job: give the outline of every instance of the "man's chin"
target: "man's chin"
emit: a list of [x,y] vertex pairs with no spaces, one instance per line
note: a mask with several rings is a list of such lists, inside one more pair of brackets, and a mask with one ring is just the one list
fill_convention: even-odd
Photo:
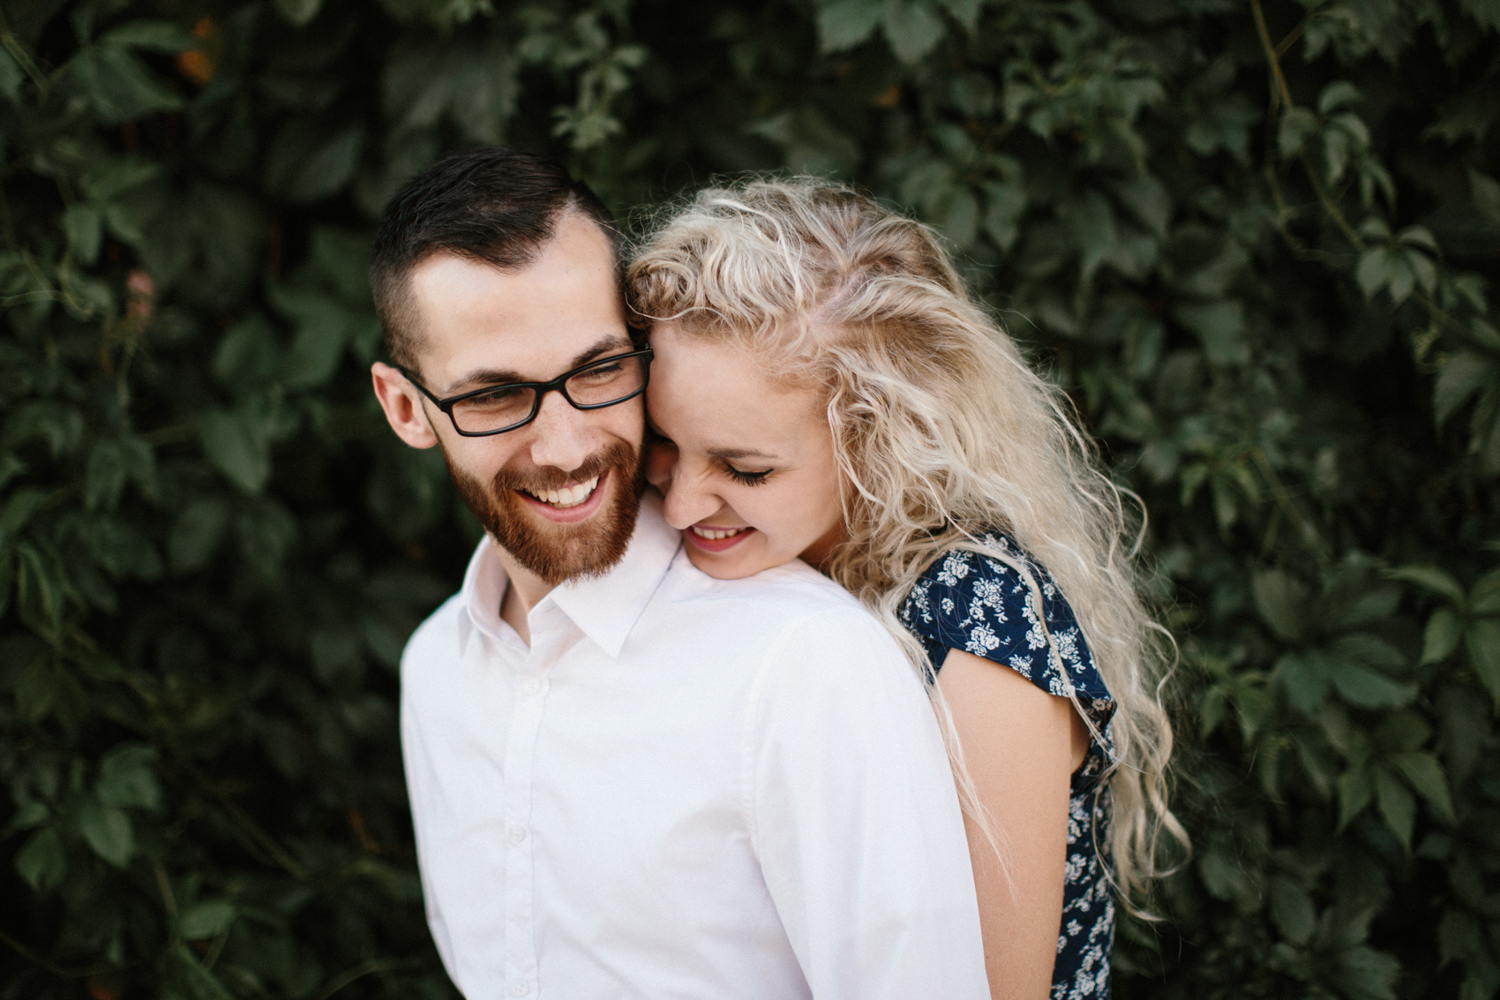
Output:
[[552,508],[504,482],[504,472],[488,485],[449,464],[450,476],[461,496],[495,542],[535,576],[552,586],[577,578],[601,575],[618,563],[629,546],[639,509],[640,490],[636,489],[639,468],[638,453],[617,449],[613,461],[600,474],[600,483],[588,500],[576,508]]

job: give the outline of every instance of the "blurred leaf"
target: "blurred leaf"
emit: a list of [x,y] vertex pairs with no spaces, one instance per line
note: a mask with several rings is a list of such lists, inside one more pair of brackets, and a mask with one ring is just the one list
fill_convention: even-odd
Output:
[[1437,610],[1429,618],[1424,637],[1424,647],[1420,662],[1425,665],[1442,661],[1455,649],[1462,634],[1461,623],[1456,613],[1452,609],[1444,607]]
[[909,64],[918,62],[932,50],[944,36],[944,26],[941,17],[929,8],[924,0],[886,0],[884,12],[884,29],[887,40],[892,50],[901,61]]
[[279,15],[291,24],[301,27],[309,23],[317,14],[322,5],[322,0],[273,0],[273,5]]
[[1272,878],[1269,884],[1269,896],[1273,921],[1283,937],[1295,945],[1305,944],[1311,937],[1316,927],[1316,913],[1310,895],[1297,880],[1282,875]]
[[1487,618],[1470,623],[1465,630],[1465,640],[1470,657],[1479,678],[1491,695],[1496,707],[1500,709],[1500,621]]
[[1389,760],[1407,780],[1411,787],[1428,802],[1439,817],[1450,823],[1456,820],[1448,789],[1448,783],[1443,770],[1436,757],[1428,753],[1408,752],[1392,755]]
[[885,5],[875,0],[835,0],[820,5],[817,15],[817,27],[822,51],[835,52],[850,48],[867,40],[881,23]]
[[1466,601],[1463,588],[1451,574],[1436,566],[1409,565],[1387,571],[1388,578],[1413,583],[1441,596],[1448,598],[1455,606],[1462,607]]
[[247,493],[258,493],[269,479],[271,468],[269,435],[263,422],[248,411],[235,412],[216,410],[205,414],[199,423],[199,435],[205,457],[233,483]]
[[17,873],[37,892],[46,892],[61,882],[67,870],[67,862],[61,839],[54,828],[47,827],[34,834],[18,852],[14,862]]
[[235,919],[236,911],[233,904],[228,900],[219,899],[201,902],[182,912],[177,921],[178,934],[185,940],[193,941],[211,938],[227,931]]
[[1308,593],[1305,586],[1279,570],[1269,570],[1255,575],[1253,589],[1256,607],[1265,622],[1280,639],[1295,643],[1302,638],[1307,628],[1305,615],[1308,605]]
[[157,809],[161,802],[161,792],[152,764],[156,754],[152,748],[135,745],[122,745],[111,751],[102,758],[95,788],[99,801],[106,806]]
[[86,797],[79,806],[78,817],[79,830],[84,839],[97,855],[116,867],[124,867],[135,853],[135,842],[131,823],[127,814],[120,809],[104,805],[96,798]]

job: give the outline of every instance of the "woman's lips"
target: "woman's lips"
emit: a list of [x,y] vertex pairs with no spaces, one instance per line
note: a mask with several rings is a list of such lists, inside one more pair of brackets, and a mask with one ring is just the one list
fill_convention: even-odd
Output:
[[723,527],[708,525],[692,525],[683,534],[687,541],[700,550],[711,553],[723,552],[737,545],[754,533],[756,529],[749,527]]

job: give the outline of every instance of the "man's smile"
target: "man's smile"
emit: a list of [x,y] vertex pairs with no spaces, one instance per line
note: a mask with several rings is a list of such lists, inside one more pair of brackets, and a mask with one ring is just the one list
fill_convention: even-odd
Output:
[[533,490],[528,489],[524,491],[534,498],[560,509],[567,509],[585,502],[593,493],[600,481],[600,476],[597,475],[587,480],[569,487],[559,489]]

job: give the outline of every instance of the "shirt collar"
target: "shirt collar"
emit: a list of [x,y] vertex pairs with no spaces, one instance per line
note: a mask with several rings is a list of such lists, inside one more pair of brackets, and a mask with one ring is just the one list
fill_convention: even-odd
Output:
[[[633,536],[622,559],[603,575],[564,582],[548,594],[537,607],[552,602],[610,657],[618,656],[629,634],[664,577],[682,543],[680,533],[665,522],[660,496],[649,490],[642,498]],[[503,635],[500,610],[509,578],[488,535],[482,539],[468,565],[460,593],[458,639],[461,656],[475,628],[498,640]]]
[[653,491],[648,491],[642,498],[635,528],[629,547],[619,563],[601,576],[571,580],[557,587],[543,600],[550,599],[593,641],[611,657],[618,656],[630,632],[659,586],[682,543],[681,534],[665,522],[660,496]]

